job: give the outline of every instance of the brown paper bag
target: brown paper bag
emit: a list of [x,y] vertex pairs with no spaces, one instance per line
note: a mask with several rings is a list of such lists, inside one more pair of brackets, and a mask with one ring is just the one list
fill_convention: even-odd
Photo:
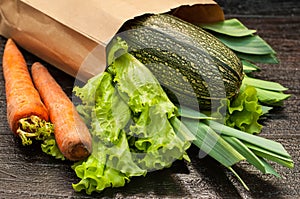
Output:
[[[210,22],[224,20],[224,15],[222,10],[213,0],[175,0],[169,1],[153,0],[149,1],[133,0],[91,0],[87,1],[77,0],[54,0],[50,1],[32,0],[0,0],[0,34],[4,36],[13,38],[20,46],[44,60],[67,73],[84,81],[93,76],[105,70],[106,66],[105,53],[105,48],[111,39],[117,32],[124,22],[137,16],[147,13],[151,13],[155,14],[169,12],[187,21],[194,22]],[[88,56],[90,61],[85,61]]]

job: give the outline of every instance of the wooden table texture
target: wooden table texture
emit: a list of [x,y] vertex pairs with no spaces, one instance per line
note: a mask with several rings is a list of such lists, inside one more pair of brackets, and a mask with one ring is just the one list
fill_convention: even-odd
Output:
[[[292,94],[282,108],[277,108],[269,113],[267,118],[262,121],[264,126],[261,136],[280,142],[293,157],[295,164],[294,169],[288,169],[276,164],[272,164],[283,178],[277,178],[270,175],[264,175],[244,162],[239,163],[234,168],[246,182],[251,191],[246,191],[231,173],[225,168],[209,157],[198,159],[198,149],[192,147],[188,152],[192,160],[191,163],[176,161],[171,168],[149,173],[146,177],[133,178],[125,187],[119,188],[107,189],[101,193],[97,193],[90,195],[83,193],[75,193],[71,185],[79,180],[71,168],[72,162],[55,160],[41,152],[38,144],[28,147],[23,147],[18,139],[14,137],[7,124],[6,113],[5,82],[4,84],[2,67],[0,67],[0,168],[0,198],[300,198],[300,170],[299,166],[300,160],[299,156],[300,152],[300,42],[300,6],[299,1],[260,1],[256,0],[242,1],[223,1],[218,1],[224,10],[226,18],[237,18],[249,28],[257,30],[258,34],[268,42],[277,51],[280,64],[259,64],[263,71],[254,74],[260,78],[278,82],[289,89],[286,93]],[[71,96],[74,83],[74,78],[66,74],[29,53],[21,49],[29,66],[35,61],[39,61],[45,64],[66,93]],[[0,56],[1,58],[6,40],[4,37],[0,37]]]

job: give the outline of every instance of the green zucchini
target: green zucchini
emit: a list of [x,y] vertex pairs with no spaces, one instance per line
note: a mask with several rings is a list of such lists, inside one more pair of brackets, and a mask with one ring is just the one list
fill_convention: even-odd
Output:
[[146,65],[159,81],[171,99],[176,103],[194,108],[210,109],[214,101],[219,101],[221,99],[234,97],[239,91],[243,77],[243,69],[242,64],[238,57],[227,47],[211,34],[199,27],[167,14],[159,15],[146,15],[127,22],[117,35],[127,42],[129,48],[129,52]]

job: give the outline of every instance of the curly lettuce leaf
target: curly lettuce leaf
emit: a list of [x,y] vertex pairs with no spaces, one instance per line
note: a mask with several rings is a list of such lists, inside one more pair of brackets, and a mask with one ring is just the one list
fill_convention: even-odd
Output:
[[140,176],[144,175],[149,171],[160,169],[170,166],[175,160],[185,158],[189,161],[186,151],[190,147],[190,142],[194,137],[190,136],[189,139],[184,139],[188,136],[177,136],[169,120],[170,118],[176,117],[177,107],[170,101],[158,82],[147,68],[132,56],[128,54],[124,54],[113,62],[107,71],[91,79],[83,88],[75,87],[74,92],[82,101],[78,111],[85,117],[85,121],[89,121],[88,126],[90,126],[93,137],[93,151],[86,161],[76,163],[73,167],[77,175],[81,180],[72,187],[77,191],[85,190],[89,194],[95,191],[99,192],[108,187],[113,187],[124,186],[129,181],[132,176]]
[[189,148],[191,140],[181,140],[180,138],[175,132],[169,120],[173,117],[176,117],[177,108],[169,99],[157,80],[147,68],[133,56],[129,54],[125,54],[116,59],[110,70],[116,75],[114,80],[117,84],[118,89],[122,98],[127,101],[130,108],[134,114],[134,120],[136,123],[130,126],[130,130],[129,134],[139,138],[134,142],[137,149],[145,153],[146,153],[143,159],[139,161],[141,167],[148,170],[159,169],[170,166],[173,161],[177,159],[181,159],[186,155],[185,151]]
[[[145,109],[141,114],[136,123],[131,125],[129,135],[131,135],[138,139],[135,140],[134,147],[137,149],[136,158],[140,167],[149,171],[162,169],[170,166],[175,160],[185,158],[186,153],[185,151],[190,147],[190,142],[181,139],[175,132],[173,128],[166,115],[160,115],[159,106],[153,106]],[[139,158],[142,154],[144,158]]]
[[76,175],[81,179],[79,182],[72,185],[74,190],[78,192],[84,190],[88,195],[95,191],[100,192],[106,188],[111,187],[121,187],[130,181],[130,177],[135,176],[141,176],[146,174],[146,171],[141,169],[132,161],[131,154],[126,136],[124,131],[120,131],[120,139],[112,145],[108,145],[104,143],[97,139],[93,139],[93,150],[92,154],[88,158],[88,159],[82,162],[76,163],[72,167],[75,171]]
[[257,96],[257,92],[255,88],[251,86],[243,86],[238,96],[234,99],[230,101],[228,100],[227,104],[228,112],[226,120],[226,125],[235,128],[239,129],[245,132],[252,133],[250,134],[260,133],[262,128],[262,125],[258,123],[258,121],[263,114],[262,106],[259,104]]
[[84,119],[86,124],[92,123],[91,122],[92,118],[94,115],[94,109],[96,101],[97,95],[101,89],[99,89],[99,86],[102,86],[102,89],[105,89],[103,84],[100,84],[107,78],[112,78],[108,75],[104,75],[107,73],[101,73],[97,75],[88,80],[88,83],[86,84],[81,88],[78,86],[74,86],[73,91],[74,95],[80,98],[82,103],[76,106],[77,111],[81,114],[83,119]]
[[46,139],[42,141],[44,142],[41,144],[41,148],[43,152],[56,158],[57,159],[65,160],[65,157],[64,156],[59,149],[56,143],[56,141],[53,134]]
[[127,124],[130,120],[131,114],[127,105],[120,97],[116,88],[112,83],[112,77],[109,73],[105,72],[91,79],[84,87],[80,88],[78,87],[74,88],[75,95],[81,98],[82,102],[79,112],[84,113],[83,116],[88,115],[89,126],[91,127],[91,133],[93,136],[93,151],[86,161],[74,164],[73,169],[75,170],[76,174],[81,180],[77,183],[73,185],[74,190],[77,191],[85,190],[88,195],[95,191],[99,192],[108,187],[115,187],[124,186],[127,181],[133,176],[138,176],[145,175],[146,171],[139,168],[133,160],[126,135],[124,130]]
[[[119,139],[119,134],[120,130],[124,128],[129,121],[131,114],[128,106],[120,97],[116,88],[112,83],[112,75],[104,71],[99,78],[102,81],[98,81],[94,79],[82,88],[81,89],[77,87],[74,90],[79,97],[84,95],[85,97],[82,98],[85,108],[81,107],[80,112],[85,112],[82,110],[85,110],[91,118],[91,122],[90,125],[92,129],[92,134],[99,137],[102,140],[106,142],[111,142],[113,143]],[[95,86],[95,82],[98,82],[98,86]],[[96,89],[90,87],[98,87]],[[90,98],[84,98],[87,96]]]
[[136,113],[142,112],[147,106],[159,106],[157,110],[159,111],[161,115],[166,114],[168,115],[168,118],[174,116],[177,109],[175,105],[171,102],[158,81],[146,66],[139,61],[131,54],[128,53],[121,56],[115,60],[114,64],[109,67],[109,71],[114,74],[115,74],[114,81],[117,82],[118,89],[122,97],[128,104],[133,112]]

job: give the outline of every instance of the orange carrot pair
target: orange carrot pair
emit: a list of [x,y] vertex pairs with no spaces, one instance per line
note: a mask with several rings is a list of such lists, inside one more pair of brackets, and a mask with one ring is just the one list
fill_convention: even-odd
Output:
[[[72,160],[80,160],[85,158],[90,154],[92,149],[91,144],[91,136],[86,126],[71,101],[56,82],[45,67],[38,63],[33,64],[32,71],[33,83],[24,58],[20,51],[12,40],[8,39],[4,49],[3,60],[3,70],[5,82],[7,102],[7,116],[9,125],[11,129],[16,135],[20,136],[24,145],[32,143],[31,138],[43,139],[43,136],[49,136],[53,131],[54,125],[54,133],[57,144],[60,150],[67,159]],[[53,125],[49,122],[49,118]]]
[[50,134],[52,129],[50,123],[46,123],[49,119],[48,112],[41,100],[38,92],[35,88],[31,79],[24,57],[18,49],[13,40],[9,39],[8,40],[5,46],[3,57],[3,71],[5,82],[6,93],[7,109],[7,117],[9,125],[12,131],[17,135],[21,137],[23,145],[27,145],[32,143],[31,138],[35,138],[43,135],[37,133],[37,129],[43,127],[47,128],[47,133]]

